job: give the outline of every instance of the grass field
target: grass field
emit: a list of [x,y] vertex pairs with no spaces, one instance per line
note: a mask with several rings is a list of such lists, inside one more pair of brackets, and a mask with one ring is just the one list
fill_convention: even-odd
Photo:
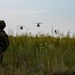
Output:
[[[67,71],[69,73],[75,72],[75,37],[71,38],[67,36],[63,36],[62,38],[58,37],[55,38],[55,37],[48,36],[44,35],[45,36],[41,35],[39,38],[38,36],[34,37],[26,35],[21,35],[23,36],[19,36],[13,37],[15,36],[9,36],[10,41],[10,45],[9,47],[4,54],[4,58],[2,63],[0,65],[0,75],[52,75],[54,73],[59,72],[63,72]],[[67,75],[66,73],[65,75]]]

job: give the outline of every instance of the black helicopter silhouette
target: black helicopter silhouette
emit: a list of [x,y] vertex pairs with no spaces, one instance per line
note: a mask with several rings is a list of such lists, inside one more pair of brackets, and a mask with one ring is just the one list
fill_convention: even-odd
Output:
[[22,31],[24,27],[25,27],[27,26],[17,26],[20,27],[20,28]]
[[40,27],[40,24],[43,24],[39,22],[40,23],[34,23],[37,24],[37,27]]
[[55,32],[54,30],[55,34],[59,34],[59,30],[55,30]]
[[55,32],[55,34],[59,33],[56,31],[58,30],[53,31]]

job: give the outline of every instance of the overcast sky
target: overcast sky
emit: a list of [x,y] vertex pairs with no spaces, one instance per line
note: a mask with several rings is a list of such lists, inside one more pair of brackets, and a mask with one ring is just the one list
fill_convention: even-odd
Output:
[[[5,20],[5,21],[7,25],[6,29],[5,30],[8,34],[9,29],[13,30],[13,33],[16,33],[18,30],[18,33],[23,32],[27,32],[25,31],[29,32],[34,33],[34,34],[39,32],[40,30],[42,34],[43,33],[48,33],[48,31],[51,35],[51,27],[53,24],[53,29],[61,30],[59,31],[62,32],[66,33],[69,29],[71,33],[74,33],[75,31],[75,0],[0,0],[0,18],[1,20]],[[37,23],[40,22],[42,23],[40,28],[37,28],[35,23]],[[25,26],[23,31],[20,30],[18,26],[22,26],[20,25]]]

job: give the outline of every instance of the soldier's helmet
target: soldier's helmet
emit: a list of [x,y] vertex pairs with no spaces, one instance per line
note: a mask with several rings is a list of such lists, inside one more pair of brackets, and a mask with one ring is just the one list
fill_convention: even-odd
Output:
[[7,26],[6,25],[4,21],[5,20],[0,20],[0,28],[3,29]]

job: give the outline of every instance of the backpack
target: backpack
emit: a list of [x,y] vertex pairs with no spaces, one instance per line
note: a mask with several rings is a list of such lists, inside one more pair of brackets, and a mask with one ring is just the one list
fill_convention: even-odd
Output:
[[0,50],[3,52],[5,52],[6,48],[7,49],[9,45],[9,41],[8,36],[5,32],[6,31],[0,30]]

